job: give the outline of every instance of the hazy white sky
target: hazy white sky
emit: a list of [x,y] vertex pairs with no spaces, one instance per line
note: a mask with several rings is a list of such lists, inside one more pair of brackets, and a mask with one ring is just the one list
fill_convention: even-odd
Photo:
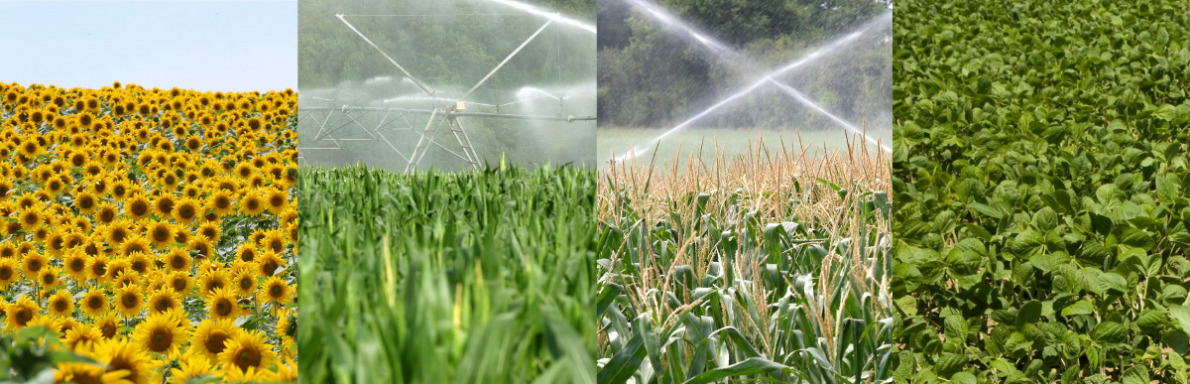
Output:
[[214,91],[236,91],[297,89],[297,1],[164,1],[0,1],[0,82],[27,84],[35,83],[65,87],[103,87],[116,81],[166,89],[174,87]]

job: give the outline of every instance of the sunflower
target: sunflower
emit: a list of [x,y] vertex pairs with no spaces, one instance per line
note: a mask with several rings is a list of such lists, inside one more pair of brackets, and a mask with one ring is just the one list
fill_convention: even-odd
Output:
[[41,210],[33,207],[27,207],[22,210],[18,217],[18,221],[20,224],[22,229],[28,232],[35,230],[41,227],[45,219]]
[[217,289],[212,293],[207,296],[208,310],[209,317],[213,319],[235,319],[239,317],[242,309],[240,306],[234,293],[230,288],[225,287]]
[[148,384],[153,373],[152,364],[152,357],[133,342],[125,338],[110,338],[96,343],[90,355],[93,359],[107,366],[107,372],[117,373],[123,370],[129,374],[124,379],[134,384]]
[[138,194],[128,199],[125,203],[125,211],[133,220],[141,220],[149,216],[152,212],[152,205],[149,200],[140,194]]
[[118,212],[117,208],[112,204],[105,202],[100,202],[94,210],[94,218],[102,224],[107,224],[113,222],[117,218]]
[[180,295],[187,296],[194,287],[192,279],[190,276],[188,271],[175,271],[169,273],[166,278],[167,280],[166,285]]
[[146,235],[153,248],[159,250],[173,244],[174,238],[174,233],[173,226],[167,222],[161,221],[154,221],[147,226]]
[[262,252],[256,261],[257,270],[261,276],[272,276],[278,272],[284,262],[282,258],[275,253],[271,252]]
[[179,223],[188,224],[201,215],[200,209],[200,205],[195,199],[186,198],[179,201],[178,202],[175,208],[174,217]]
[[249,266],[245,265],[237,268],[232,281],[232,285],[238,297],[245,298],[250,297],[255,291],[257,287],[257,283],[255,271]]
[[87,275],[87,255],[78,248],[76,248],[66,253],[63,259],[63,266],[67,275],[78,282],[86,281]]
[[0,259],[5,259],[14,258],[17,254],[16,246],[12,243],[7,241],[0,243]]
[[108,257],[104,255],[94,255],[90,257],[87,267],[89,277],[100,282],[106,282],[110,275],[108,274],[110,261]]
[[36,280],[42,290],[42,294],[48,294],[50,291],[58,288],[66,283],[60,279],[60,275],[59,268],[50,266],[41,270],[36,276]]
[[220,236],[222,231],[221,227],[218,223],[210,222],[205,222],[199,226],[196,235],[204,238],[212,242],[218,242]]
[[199,283],[200,291],[203,296],[208,295],[219,289],[223,288],[227,286],[227,276],[225,271],[221,269],[214,269],[204,272],[200,272]]
[[238,178],[243,179],[247,179],[257,172],[250,163],[239,163],[234,169],[234,173]]
[[278,321],[275,330],[281,336],[282,340],[292,344],[296,339],[298,330],[297,315],[293,310],[286,309],[278,313]]
[[87,324],[80,324],[65,332],[64,333],[64,343],[73,350],[80,349],[84,343],[91,344],[103,339],[103,337],[101,332],[94,326]]
[[118,335],[120,328],[120,321],[114,312],[106,312],[94,318],[93,324],[100,331],[102,338],[109,339],[116,337]]
[[56,196],[60,194],[66,189],[69,184],[67,180],[60,176],[56,176],[46,181],[43,190],[53,196]]
[[141,276],[130,269],[125,269],[120,271],[113,271],[114,274],[113,279],[113,284],[115,287],[140,286]]
[[280,214],[288,205],[288,194],[281,190],[273,188],[266,194],[265,198],[267,205],[267,209],[274,214]]
[[275,230],[269,230],[264,237],[257,241],[266,249],[270,250],[277,253],[282,253],[285,249],[286,245],[285,236],[281,231]]
[[170,358],[177,358],[179,346],[184,343],[184,338],[190,330],[183,311],[177,308],[169,310],[150,314],[133,330],[133,339],[142,349],[152,353],[162,354]]
[[191,240],[190,245],[190,249],[198,252],[198,257],[209,257],[214,255],[214,249],[212,245],[208,240],[204,238],[199,237]]
[[105,239],[107,243],[115,247],[121,246],[128,238],[131,234],[131,230],[128,228],[128,224],[122,220],[118,220],[104,227],[103,232],[105,235]]
[[151,295],[148,300],[149,309],[151,313],[159,313],[175,309],[180,309],[182,306],[182,298],[170,288],[166,287],[158,290]]
[[276,355],[271,346],[265,342],[265,336],[258,331],[251,331],[243,331],[233,337],[226,342],[224,350],[218,356],[218,360],[223,367],[223,379],[235,382],[260,381],[275,381],[275,375],[267,369],[275,364]]
[[93,288],[83,295],[79,302],[83,312],[87,317],[93,319],[106,312],[109,308],[108,295],[101,289]]
[[115,299],[117,311],[125,318],[129,318],[137,316],[141,311],[144,305],[144,297],[138,285],[129,285],[123,287],[118,290]]
[[244,262],[252,262],[256,260],[258,253],[255,244],[246,242],[240,245],[237,249],[236,254],[237,260]]
[[40,311],[39,306],[27,296],[23,296],[16,301],[9,304],[5,310],[6,317],[5,320],[6,327],[8,331],[15,331],[24,327],[38,315]]
[[196,379],[206,376],[210,376],[214,373],[210,364],[206,359],[183,359],[178,362],[178,367],[170,369],[170,384],[185,384]]
[[292,301],[293,288],[278,276],[272,276],[265,282],[261,293],[267,302],[273,302],[281,306],[288,304]]
[[68,235],[59,229],[51,231],[49,235],[46,238],[43,246],[48,256],[58,258],[66,246],[66,236]]
[[165,268],[170,271],[181,271],[188,272],[191,270],[192,260],[188,251],[183,248],[173,248],[164,256],[165,264]]
[[50,296],[47,305],[48,313],[54,316],[63,317],[68,317],[73,313],[74,307],[73,299],[71,293],[65,289],[60,289]]
[[140,252],[134,252],[126,258],[131,269],[139,274],[144,275],[148,274],[156,268],[156,264],[146,253]]
[[109,372],[102,366],[89,363],[77,362],[64,362],[58,364],[54,372],[54,383],[74,383],[81,384],[85,383],[106,384],[123,384],[132,383],[124,378],[130,375],[126,371]]
[[120,249],[122,254],[126,256],[130,256],[136,253],[148,253],[152,252],[151,246],[148,240],[138,235],[132,235],[124,242]]
[[159,217],[170,217],[173,215],[174,209],[177,203],[173,196],[167,194],[159,196],[154,202],[153,205],[154,210]]
[[9,287],[17,282],[22,278],[18,271],[17,264],[13,259],[4,258],[0,260],[0,291],[6,291]]
[[185,147],[193,152],[197,152],[201,149],[203,145],[202,141],[199,137],[191,135],[185,141]]
[[25,253],[22,259],[22,270],[27,275],[36,275],[50,263],[48,257],[34,250],[32,250]]
[[249,216],[254,216],[263,212],[265,205],[258,191],[254,189],[248,189],[242,194],[240,202],[240,210],[239,212]]
[[19,220],[13,220],[5,223],[3,227],[4,232],[3,232],[5,236],[9,236],[16,235],[22,230],[21,223]]
[[[133,190],[127,180],[120,179],[114,181],[111,183],[110,192],[112,197],[118,200],[123,200],[130,196],[134,197],[124,203],[127,210],[131,203],[137,201],[136,196],[131,195]],[[144,206],[138,205],[136,211],[140,211],[142,206],[146,212],[149,206],[149,202],[147,200],[140,200]],[[119,159],[116,157],[111,160]]]
[[190,244],[191,240],[191,233],[186,227],[182,226],[174,226],[174,242],[181,244]]
[[230,319],[223,320],[213,319],[205,319],[193,330],[190,342],[193,353],[213,363],[218,362],[218,355],[225,350],[225,343],[242,330],[234,325],[234,321]]

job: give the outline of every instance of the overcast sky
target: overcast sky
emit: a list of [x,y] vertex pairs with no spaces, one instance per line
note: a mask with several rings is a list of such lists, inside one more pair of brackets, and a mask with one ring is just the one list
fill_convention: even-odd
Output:
[[103,87],[115,81],[165,89],[175,87],[214,91],[237,91],[297,89],[297,0],[252,1],[0,1],[0,82],[27,84],[35,83],[65,87]]

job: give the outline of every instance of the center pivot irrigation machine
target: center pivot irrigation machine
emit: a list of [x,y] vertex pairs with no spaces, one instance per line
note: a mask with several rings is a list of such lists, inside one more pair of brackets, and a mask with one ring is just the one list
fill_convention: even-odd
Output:
[[[413,98],[397,98],[392,100],[417,99],[423,103],[413,106],[370,106],[339,104],[333,99],[312,97],[325,105],[299,106],[299,112],[304,121],[312,121],[318,132],[300,140],[299,157],[305,158],[305,151],[322,150],[343,150],[343,142],[362,141],[379,141],[405,161],[405,171],[416,170],[430,150],[435,148],[458,158],[474,169],[478,169],[482,160],[460,119],[464,117],[563,122],[594,121],[596,116],[567,113],[567,92],[552,93],[539,88],[525,87],[532,94],[524,98],[520,92],[515,100],[499,103],[487,103],[468,100],[507,64],[549,28],[570,28],[595,34],[594,26],[526,4],[510,0],[488,0],[517,10],[517,14],[500,14],[504,16],[523,16],[544,19],[544,23],[458,98],[445,97],[443,91],[434,89],[416,77],[394,58],[348,20],[354,17],[401,17],[442,16],[426,14],[358,15],[338,14],[334,16],[387,60],[403,77],[400,82],[414,84],[425,96]],[[557,103],[557,113],[553,115],[516,112],[518,106],[547,99],[546,103]],[[414,132],[418,138],[411,150],[401,141],[394,142],[384,135],[385,130]],[[423,128],[415,124],[409,119],[410,115],[430,116]],[[363,117],[369,115],[380,115],[378,122],[368,123]],[[439,134],[450,137],[441,141]],[[560,78],[563,69],[557,68]],[[559,44],[555,49],[559,51],[563,48]],[[449,134],[443,133],[443,127]]]

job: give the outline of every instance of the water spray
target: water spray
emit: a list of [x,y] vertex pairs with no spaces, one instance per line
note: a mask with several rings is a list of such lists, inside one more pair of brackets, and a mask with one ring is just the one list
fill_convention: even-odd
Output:
[[[863,24],[853,32],[836,39],[763,76],[762,78],[741,90],[725,98],[708,108],[651,140],[648,147],[635,147],[630,151],[613,159],[617,163],[628,159],[632,159],[645,154],[656,147],[656,143],[668,136],[685,128],[696,121],[767,84],[774,84],[798,101],[826,115],[834,121],[841,124],[845,128],[861,134],[870,142],[876,141],[853,125],[828,112],[823,108],[792,88],[777,81],[776,78],[786,74],[798,68],[828,52],[845,45],[860,37],[871,28],[891,21],[891,12],[886,12]],[[644,8],[654,15],[665,15],[659,7],[647,3],[643,0],[627,0],[638,5],[642,4]],[[681,30],[694,34],[699,34],[693,28],[671,20],[666,24],[679,25]],[[704,46],[714,51],[716,46],[722,46],[722,44],[710,44],[709,40]],[[881,145],[881,149],[891,153],[891,148]]]
[[488,0],[496,3],[515,8],[536,16],[543,17],[563,25],[567,25],[573,27],[595,34],[596,32],[596,26],[573,19],[565,17],[558,13],[554,12],[550,12],[535,6],[528,4],[512,0]]

